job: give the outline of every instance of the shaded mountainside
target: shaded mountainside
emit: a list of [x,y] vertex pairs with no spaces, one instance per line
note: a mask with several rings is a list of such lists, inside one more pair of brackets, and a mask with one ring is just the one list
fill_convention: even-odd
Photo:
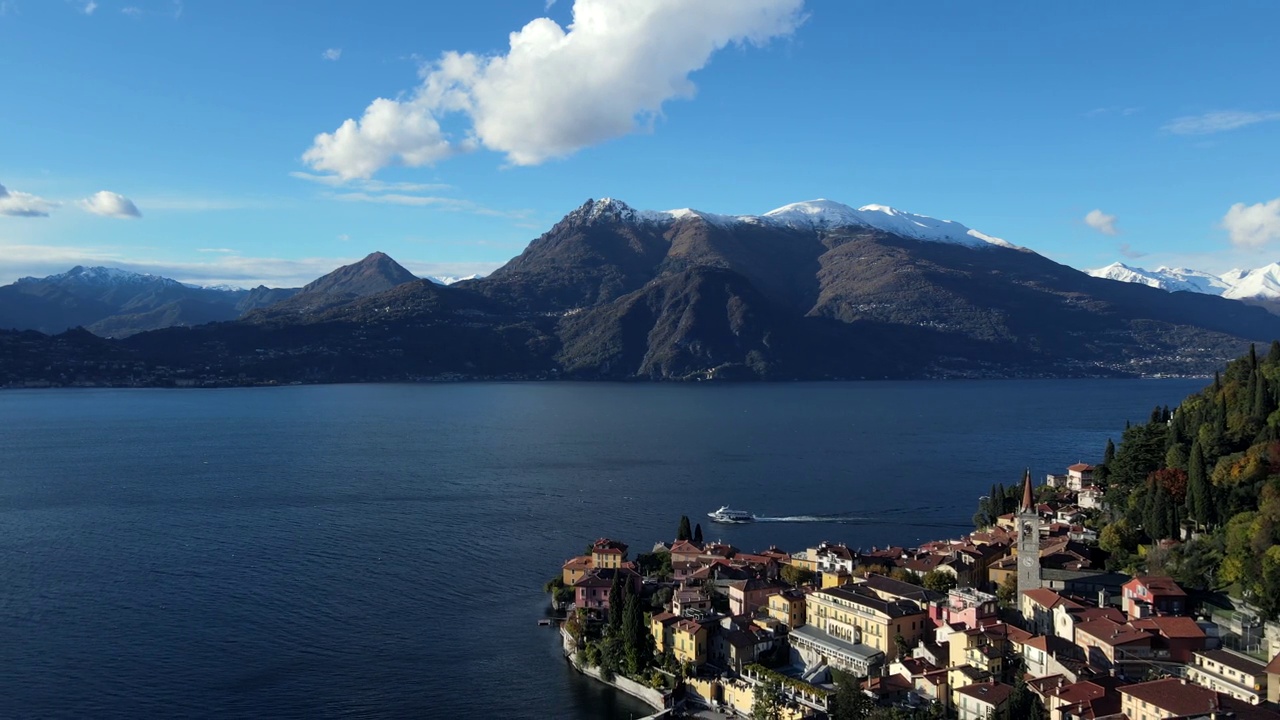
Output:
[[54,334],[76,327],[85,327],[100,336],[122,338],[139,332],[172,326],[188,326],[236,319],[250,310],[280,301],[295,293],[298,289],[276,289],[261,287],[249,290],[195,287],[167,278],[109,268],[76,266],[67,272],[42,278],[23,278],[12,284],[0,287],[0,328],[31,330]]
[[560,377],[606,379],[787,379],[1118,376],[1207,373],[1254,342],[1280,337],[1280,317],[1237,301],[1095,278],[1018,247],[960,226],[872,205],[856,210],[827,201],[800,203],[765,216],[725,217],[690,211],[640,212],[614,200],[587,201],[490,276],[445,286],[417,279],[381,252],[339,269],[283,300],[251,311],[238,321],[141,333],[116,346],[116,352],[148,367],[159,384],[177,377],[199,383],[313,382],[463,377]]

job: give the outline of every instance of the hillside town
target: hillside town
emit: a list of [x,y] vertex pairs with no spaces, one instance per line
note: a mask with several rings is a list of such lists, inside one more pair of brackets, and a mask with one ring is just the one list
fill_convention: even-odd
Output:
[[917,547],[854,548],[827,542],[789,553],[775,546],[751,553],[689,532],[684,518],[677,539],[631,557],[629,545],[607,538],[596,540],[584,555],[569,559],[548,587],[558,608],[567,612],[561,630],[566,655],[576,668],[649,702],[664,716],[782,718],[1048,718],[1055,720],[1199,718],[1280,718],[1280,624],[1265,621],[1246,607],[1187,592],[1170,577],[1108,571],[1095,534],[1081,521],[1104,501],[1088,464],[1078,463],[1036,488],[1028,471],[1016,511],[961,539],[932,541]]

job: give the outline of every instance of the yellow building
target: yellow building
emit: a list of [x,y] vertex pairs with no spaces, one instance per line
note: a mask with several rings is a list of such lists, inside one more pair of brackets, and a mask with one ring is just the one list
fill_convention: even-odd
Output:
[[789,628],[799,627],[805,624],[805,594],[799,590],[792,589],[768,596],[767,609],[768,615]]
[[619,569],[626,560],[628,546],[618,541],[602,538],[593,543],[591,558],[593,567],[599,569]]
[[590,556],[585,555],[572,558],[565,562],[562,569],[562,581],[565,586],[571,587],[577,583],[592,567],[592,560]]
[[889,662],[898,657],[898,637],[908,647],[912,647],[932,626],[925,611],[912,602],[900,600],[884,600],[869,590],[853,585],[819,590],[807,595],[805,622],[834,637],[847,642],[864,644],[884,653]]
[[672,648],[675,658],[681,662],[691,663],[696,666],[706,663],[708,650],[708,629],[693,619],[685,619],[677,622],[674,627],[672,635]]
[[654,640],[656,652],[660,654],[673,647],[674,626],[681,618],[669,612],[661,612],[651,615],[651,634]]
[[821,573],[821,587],[825,589],[833,587],[837,587],[850,584],[854,578],[850,573],[843,571],[839,571],[829,572],[825,571]]

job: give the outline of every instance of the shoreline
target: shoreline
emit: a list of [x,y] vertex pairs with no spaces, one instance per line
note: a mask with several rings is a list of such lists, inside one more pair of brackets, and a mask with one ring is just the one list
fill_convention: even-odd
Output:
[[607,686],[640,700],[659,712],[668,709],[665,695],[654,689],[647,687],[620,675],[615,675],[614,680],[607,680],[602,677],[598,668],[579,666],[574,657],[574,647],[573,642],[561,625],[557,629],[561,637],[561,647],[566,660],[575,671]]

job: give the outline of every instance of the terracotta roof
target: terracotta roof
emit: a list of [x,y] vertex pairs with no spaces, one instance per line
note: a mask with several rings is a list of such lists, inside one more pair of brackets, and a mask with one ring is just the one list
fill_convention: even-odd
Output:
[[1269,663],[1266,667],[1267,672],[1273,674],[1280,674],[1280,652]]
[[989,682],[977,683],[958,689],[957,692],[964,694],[996,707],[1005,703],[1015,688],[1000,682],[991,681]]
[[940,669],[922,658],[910,657],[902,658],[898,661],[913,677],[932,671]]
[[571,568],[576,569],[586,569],[591,567],[592,561],[589,556],[576,556],[578,557],[571,558],[564,563],[563,568],[567,569]]
[[1186,639],[1205,638],[1206,634],[1192,618],[1172,616],[1156,616],[1129,621],[1131,626],[1139,629],[1157,633],[1167,638],[1174,639]]
[[678,616],[672,613],[663,611],[665,612],[658,613],[651,616],[651,621],[666,624],[678,620],[680,616]]
[[1171,715],[1189,715],[1202,714],[1218,708],[1219,700],[1216,692],[1190,683],[1183,679],[1169,678],[1119,688],[1119,692],[1150,704]]
[[915,688],[911,680],[901,675],[891,675],[889,676],[876,676],[868,678],[864,682],[865,689],[878,695],[907,692]]
[[1079,604],[1064,598],[1055,591],[1045,588],[1037,588],[1024,591],[1023,594],[1039,605],[1048,609],[1052,609],[1058,605],[1061,604],[1069,608],[1083,608]]
[[1022,500],[1020,508],[1024,510],[1029,510],[1034,507],[1032,484],[1030,471],[1028,467],[1025,474]]
[[600,538],[593,545],[593,552],[612,554],[615,553],[625,553],[628,547],[625,543],[605,538]]
[[702,630],[704,626],[696,620],[688,619],[683,619],[676,624],[676,629],[682,631],[692,634],[695,634]]
[[675,542],[672,546],[670,552],[673,554],[700,554],[702,550],[701,546],[690,541],[685,540],[681,540]]
[[1134,578],[1125,584],[1126,587],[1132,585],[1136,587],[1140,585],[1145,586],[1151,595],[1172,596],[1186,596],[1185,592],[1172,578],[1165,576],[1144,576]]
[[1125,624],[1126,616],[1120,611],[1112,607],[1080,607],[1076,608],[1068,608],[1068,613],[1078,623],[1084,623],[1096,620],[1108,620],[1117,624]]
[[1153,636],[1149,633],[1126,625],[1122,625],[1103,619],[1081,623],[1076,629],[1077,634],[1084,633],[1107,645],[1116,646],[1145,641],[1149,643]]
[[1067,469],[1070,471],[1075,471],[1079,472],[1090,471],[1094,470],[1094,466],[1090,465],[1086,463],[1079,463],[1071,465]]

